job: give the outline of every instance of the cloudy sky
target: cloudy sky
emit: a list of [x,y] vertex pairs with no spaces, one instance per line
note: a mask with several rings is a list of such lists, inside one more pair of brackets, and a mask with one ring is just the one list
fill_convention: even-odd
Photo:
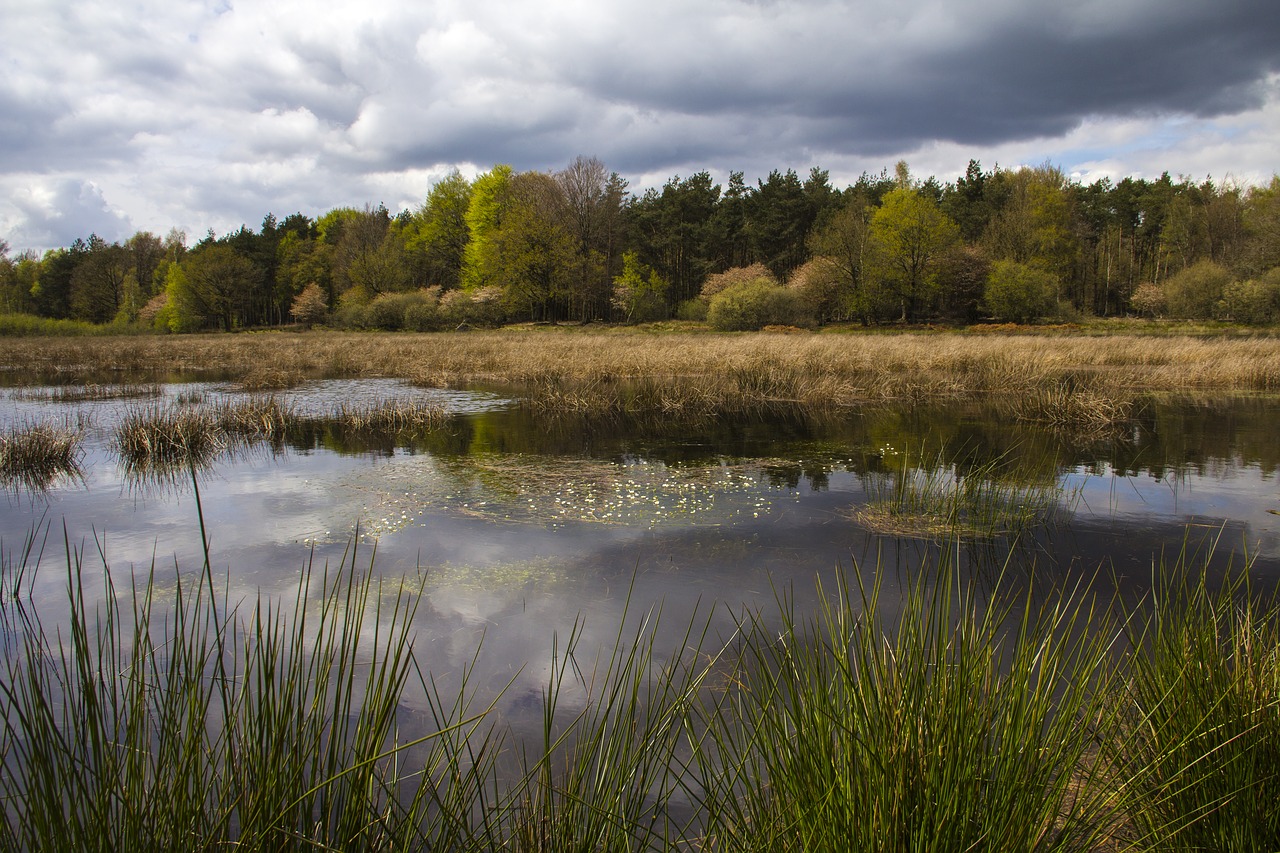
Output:
[[81,0],[0,0],[0,236],[15,250],[66,245],[91,231],[110,239],[179,227],[194,237],[260,223],[265,212],[319,214],[333,207],[383,202],[393,210],[419,205],[433,182],[456,166],[469,175],[501,161],[521,170],[561,168],[577,155],[597,156],[639,190],[704,168],[723,181],[732,168],[754,181],[772,169],[826,167],[838,187],[907,159],[916,175],[953,179],[975,157],[985,166],[1053,163],[1079,178],[1174,175],[1265,183],[1280,167],[1280,15],[1274,0],[539,0]]

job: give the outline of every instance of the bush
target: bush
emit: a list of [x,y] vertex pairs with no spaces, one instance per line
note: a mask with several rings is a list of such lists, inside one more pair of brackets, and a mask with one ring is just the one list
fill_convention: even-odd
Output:
[[506,319],[506,313],[502,303],[502,289],[496,286],[489,286],[470,290],[451,290],[444,293],[439,300],[439,312],[440,320],[447,329],[463,325],[490,327],[500,326]]
[[1280,321],[1280,268],[1275,268],[1259,279],[1231,283],[1225,287],[1222,298],[1218,304],[1218,316],[1239,323],[1255,325],[1263,325]]
[[1143,283],[1136,288],[1130,300],[1130,306],[1132,310],[1141,316],[1154,318],[1163,315],[1167,308],[1167,301],[1164,291],[1158,286],[1153,283]]
[[676,311],[676,318],[683,321],[706,322],[708,311],[708,304],[697,297],[680,302],[677,306]]
[[988,310],[998,320],[1009,322],[1031,323],[1043,318],[1055,309],[1058,278],[1051,273],[1016,262],[1006,260],[993,263],[983,295]]
[[713,328],[722,331],[740,331],[757,330],[767,325],[793,325],[802,315],[799,295],[775,283],[771,277],[751,280],[732,285],[712,298],[708,307],[707,320]]
[[786,287],[795,294],[799,306],[805,318],[813,322],[823,323],[841,318],[840,281],[838,270],[829,258],[815,257],[796,269],[789,278]]
[[1166,280],[1163,287],[1170,316],[1181,319],[1212,319],[1226,288],[1232,281],[1231,274],[1222,266],[1208,259],[1192,265]]
[[760,263],[756,263],[749,266],[732,268],[722,273],[712,275],[707,278],[701,289],[699,297],[702,301],[709,303],[712,298],[732,286],[759,280],[763,280],[775,285],[779,283],[767,267]]
[[328,315],[328,301],[323,291],[317,283],[313,282],[307,285],[292,302],[290,314],[297,323],[307,327],[323,322]]

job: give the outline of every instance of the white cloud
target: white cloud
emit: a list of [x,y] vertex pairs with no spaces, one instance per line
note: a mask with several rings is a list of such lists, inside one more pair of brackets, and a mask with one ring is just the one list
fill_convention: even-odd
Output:
[[[711,0],[707,2],[547,0],[541,4],[448,0],[417,6],[386,0],[329,3],[171,0],[18,3],[3,0],[7,35],[0,86],[0,233],[16,248],[65,244],[69,228],[130,223],[162,233],[174,224],[196,233],[258,222],[267,211],[318,214],[334,206],[419,199],[427,182],[454,164],[512,163],[518,168],[558,168],[579,153],[598,156],[642,187],[699,169],[762,176],[774,168],[826,167],[838,183],[908,158],[916,173],[954,177],[972,156],[986,165],[1052,161],[1081,176],[1231,174],[1243,180],[1265,180],[1277,167],[1274,143],[1280,120],[1273,14],[1256,0],[1093,0],[1069,5],[1041,0]],[[69,209],[57,214],[36,198],[55,198]]]

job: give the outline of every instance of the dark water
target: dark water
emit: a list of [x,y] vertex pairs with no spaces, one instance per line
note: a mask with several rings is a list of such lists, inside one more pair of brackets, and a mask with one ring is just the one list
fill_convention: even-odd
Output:
[[[839,578],[884,576],[892,587],[946,563],[978,582],[1004,565],[1052,586],[1086,581],[1137,599],[1181,549],[1207,554],[1216,573],[1251,558],[1255,580],[1263,588],[1280,581],[1279,400],[1263,398],[1148,400],[1134,420],[1107,434],[1072,434],[1014,421],[997,408],[979,404],[855,410],[821,417],[779,413],[767,418],[695,422],[539,416],[498,395],[416,389],[389,382],[321,383],[290,392],[290,403],[304,410],[408,396],[436,401],[454,413],[447,426],[423,435],[357,439],[315,424],[274,447],[260,446],[220,460],[197,478],[213,565],[234,600],[293,595],[308,563],[338,565],[350,549],[394,590],[404,585],[422,593],[416,650],[424,666],[445,684],[475,660],[472,687],[498,689],[515,678],[505,697],[509,716],[532,715],[551,668],[552,648],[580,623],[582,650],[610,647],[622,623],[660,606],[670,654],[696,613],[727,631],[743,608],[772,608],[784,596],[801,608],[817,606],[817,583],[832,591]],[[10,491],[0,501],[0,536],[11,563],[33,530],[46,542],[30,595],[50,626],[65,606],[65,539],[100,576],[104,558],[116,582],[154,567],[161,586],[201,568],[197,498],[188,478],[155,484],[128,479],[111,445],[114,430],[124,413],[157,401],[42,402],[28,392],[2,401],[0,424],[46,420],[77,422],[85,431],[84,480],[57,483],[44,495]],[[903,476],[924,476],[941,485],[979,476],[1009,485],[1015,495],[1049,497],[1054,508],[1023,528],[984,536],[927,529],[886,530],[867,514]],[[165,386],[162,398],[232,399],[234,393],[214,386]]]

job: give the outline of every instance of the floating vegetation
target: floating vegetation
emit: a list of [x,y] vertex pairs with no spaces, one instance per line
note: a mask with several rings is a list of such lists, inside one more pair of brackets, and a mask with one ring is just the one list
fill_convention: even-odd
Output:
[[0,435],[0,486],[36,492],[46,491],[60,478],[81,479],[83,474],[80,462],[81,432],[68,425],[44,422],[12,425],[5,434]]
[[454,511],[483,518],[548,524],[591,523],[638,526],[678,522],[689,524],[720,524],[735,519],[756,517],[770,510],[774,497],[761,492],[759,464],[730,464],[683,467],[643,461],[615,462],[577,458],[511,455],[469,457],[449,467],[462,489],[445,497]]
[[847,515],[873,532],[901,537],[987,539],[1018,535],[1035,527],[1051,523],[1063,509],[1069,495],[1057,484],[1023,484],[1001,479],[995,461],[962,473],[957,466],[944,464],[941,458],[935,464],[910,467],[905,463],[897,472],[871,475],[866,480],[868,504],[850,509]]

